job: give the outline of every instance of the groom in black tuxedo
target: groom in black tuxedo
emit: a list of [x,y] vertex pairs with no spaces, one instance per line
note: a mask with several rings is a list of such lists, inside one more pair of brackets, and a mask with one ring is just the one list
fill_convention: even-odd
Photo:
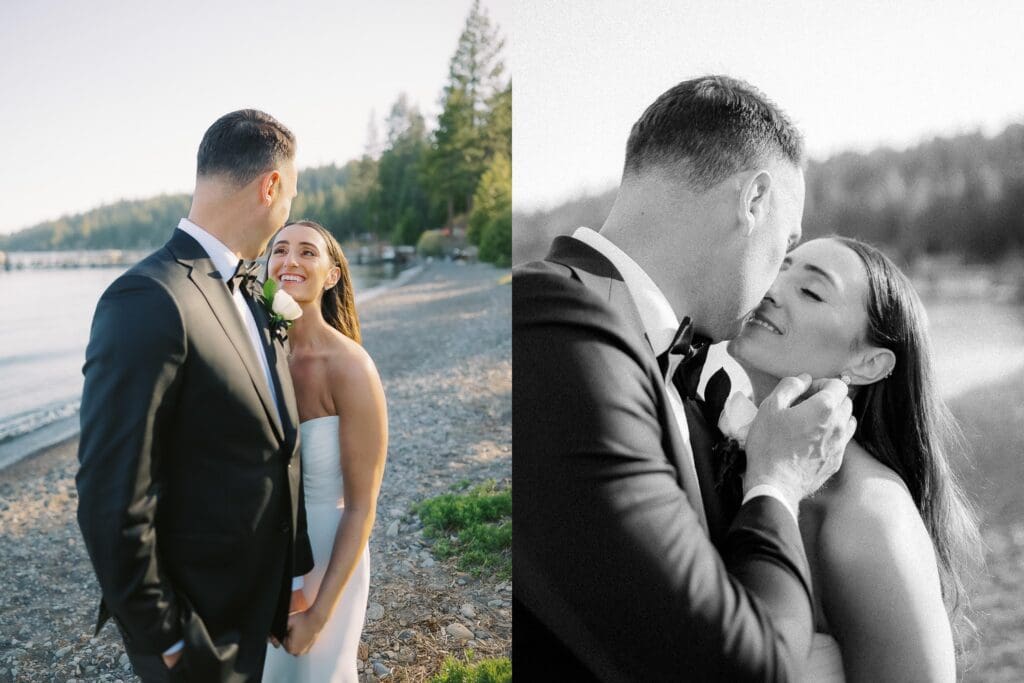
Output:
[[747,467],[737,501],[719,496],[720,470],[711,449],[718,432],[705,421],[695,393],[707,342],[732,338],[775,278],[787,247],[799,240],[804,191],[801,137],[782,112],[747,83],[715,75],[681,83],[660,96],[635,123],[627,144],[625,170],[615,203],[600,232],[581,227],[570,237],[558,237],[545,260],[516,268],[513,279],[513,425],[515,502],[513,652],[517,679],[550,680],[550,666],[558,665],[563,681],[798,680],[813,634],[811,582],[797,522],[798,504],[836,470],[854,427],[845,386],[836,380],[811,387],[810,377],[784,379],[762,406],[747,438]]
[[167,244],[118,278],[104,293],[97,306],[86,355],[77,482],[79,524],[102,591],[97,632],[111,615],[119,628],[135,671],[145,681],[259,681],[269,635],[284,643],[294,580],[312,569],[312,553],[306,532],[298,448],[298,417],[284,345],[268,331],[268,314],[254,297],[252,272],[243,261],[257,258],[287,218],[296,192],[295,139],[290,131],[264,112],[244,110],[224,115],[208,129],[199,148],[196,186],[191,209]]

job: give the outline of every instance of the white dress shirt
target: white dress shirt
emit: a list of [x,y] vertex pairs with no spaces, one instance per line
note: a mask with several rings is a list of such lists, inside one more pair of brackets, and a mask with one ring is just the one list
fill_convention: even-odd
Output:
[[[178,228],[196,239],[209,256],[226,284],[233,276],[238,264],[239,258],[233,251],[204,229],[186,218],[181,218]],[[273,405],[280,420],[281,415],[273,380],[259,330],[251,310],[245,300],[240,287],[233,290],[232,299],[248,332],[250,340],[258,358],[270,391],[270,396],[274,397]]]
[[[657,285],[634,260],[613,243],[592,229],[581,227],[572,236],[590,246],[606,257],[623,277],[623,281],[637,308],[644,328],[655,354],[659,355],[669,349],[680,322],[664,294]],[[704,529],[708,528],[691,445],[683,401],[675,385],[669,381],[679,361],[673,358],[665,378],[667,392],[672,413],[681,436],[684,448],[681,473],[687,495]]]
[[[239,257],[228,247],[204,229],[186,218],[179,220],[178,228],[195,239],[214,263],[225,284],[232,278],[238,265]],[[258,358],[271,395],[275,399],[272,403],[279,418],[281,417],[280,408],[277,404],[277,396],[266,353],[255,319],[239,288],[235,288],[232,294],[234,304],[248,332],[249,337]],[[167,656],[183,650],[184,641],[180,640],[162,653]],[[302,576],[293,577],[292,591],[303,588],[304,581]]]
[[[655,354],[659,355],[667,350],[672,342],[680,322],[667,298],[658,286],[634,260],[617,246],[599,233],[587,227],[579,227],[572,236],[593,248],[607,258],[622,276],[623,281],[639,312],[644,328]],[[669,381],[680,360],[673,358],[665,377],[670,406],[684,444],[682,477],[692,506],[705,529],[708,528],[701,496],[683,402],[675,385]],[[780,501],[796,521],[797,513],[777,488],[766,483],[753,487],[744,497],[742,504],[759,495],[767,495]]]

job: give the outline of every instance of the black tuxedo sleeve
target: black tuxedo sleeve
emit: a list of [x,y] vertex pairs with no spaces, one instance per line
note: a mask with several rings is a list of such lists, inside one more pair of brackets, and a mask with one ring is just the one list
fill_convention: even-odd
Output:
[[303,576],[314,569],[314,560],[311,545],[308,534],[307,516],[304,498],[304,485],[300,477],[296,517],[296,531],[293,552],[293,577]]
[[125,276],[116,281],[102,296],[95,313],[83,371],[85,378],[81,405],[80,466],[77,476],[79,526],[98,578],[106,606],[125,631],[133,650],[143,654],[159,654],[181,638],[177,606],[173,590],[158,563],[158,540],[154,525],[161,485],[161,441],[166,414],[175,410],[178,370],[185,357],[185,336],[181,314],[169,293],[153,279],[139,276]]
[[[656,368],[641,340],[607,304],[573,280],[548,274],[525,273],[513,283],[513,424],[515,503],[514,565],[516,600],[552,639],[550,651],[568,651],[601,681],[664,680],[796,680],[807,655],[813,626],[806,562],[797,526],[778,500],[758,497],[742,508],[725,541],[723,557],[718,554],[700,524],[665,453],[665,439],[659,418]],[[517,672],[529,679],[532,666],[541,666],[546,644],[519,629],[514,636]]]

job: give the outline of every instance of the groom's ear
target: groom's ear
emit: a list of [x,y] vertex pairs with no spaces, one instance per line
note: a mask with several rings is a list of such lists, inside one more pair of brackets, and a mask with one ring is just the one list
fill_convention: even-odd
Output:
[[272,204],[276,193],[280,191],[281,183],[281,175],[279,171],[273,170],[261,176],[259,184],[259,200],[262,205],[268,207]]
[[741,190],[739,200],[738,215],[740,225],[745,232],[749,236],[766,215],[769,209],[769,201],[773,180],[771,174],[766,170],[762,169],[749,172],[741,176]]
[[851,378],[851,385],[868,385],[879,381],[889,375],[895,366],[895,355],[891,350],[878,347],[868,347],[847,373]]

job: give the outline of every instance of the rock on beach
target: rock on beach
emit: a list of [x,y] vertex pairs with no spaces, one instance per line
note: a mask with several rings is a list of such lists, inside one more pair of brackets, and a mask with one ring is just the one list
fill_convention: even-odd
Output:
[[[361,680],[424,680],[437,671],[446,653],[460,656],[467,642],[444,629],[471,611],[473,630],[490,635],[486,641],[474,641],[474,650],[480,657],[509,656],[511,649],[511,611],[507,592],[458,570],[454,560],[435,561],[410,509],[415,502],[450,491],[458,481],[494,479],[507,486],[511,478],[511,289],[505,271],[486,264],[431,263],[403,286],[381,292],[359,306],[365,347],[377,365],[387,396],[389,416],[389,453],[379,501],[377,524],[370,542],[373,616],[364,629],[360,657]],[[76,438],[0,470],[0,623],[0,681],[134,681],[120,638],[112,624],[93,637],[99,590],[76,523]]]

